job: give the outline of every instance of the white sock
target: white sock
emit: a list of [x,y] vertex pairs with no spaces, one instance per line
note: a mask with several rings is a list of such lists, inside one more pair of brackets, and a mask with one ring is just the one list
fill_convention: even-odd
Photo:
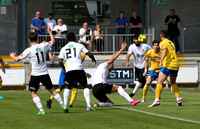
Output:
[[107,107],[105,106],[110,107],[114,105],[111,103],[105,102],[107,103],[99,103],[99,107]]
[[177,102],[180,98],[181,97],[176,97]]
[[159,98],[155,98],[155,101],[159,101]]
[[64,105],[67,106],[69,97],[70,90],[66,88],[65,90],[64,88],[63,97],[64,101]]
[[90,102],[90,92],[89,88],[86,88],[82,91],[84,92],[84,96],[86,101],[87,107],[91,107]]
[[127,100],[127,101],[132,102],[133,100],[124,90],[120,85],[118,88],[118,92],[121,96]]
[[149,87],[149,91],[153,92],[154,93],[155,93],[155,89],[150,85]]
[[134,89],[132,93],[135,94],[137,91],[142,85],[142,83],[138,82],[137,82]]
[[39,97],[39,96],[35,97],[34,96],[33,100],[36,105],[40,111],[44,111],[43,106],[42,107],[41,101]]
[[61,106],[62,108],[64,104],[62,99],[59,93],[57,93],[54,97],[59,103]]

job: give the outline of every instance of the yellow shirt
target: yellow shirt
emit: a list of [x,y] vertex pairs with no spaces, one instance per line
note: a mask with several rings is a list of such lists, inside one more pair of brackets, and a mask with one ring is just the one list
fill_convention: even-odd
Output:
[[162,49],[166,48],[167,50],[166,56],[165,57],[162,62],[163,63],[163,67],[167,68],[168,69],[175,70],[179,70],[179,65],[178,58],[177,58],[175,46],[172,41],[171,41],[167,39],[163,39],[165,40],[161,41],[159,45],[161,49]]
[[[82,63],[83,63],[86,57],[86,54],[82,52],[81,53],[81,59]],[[67,62],[63,65],[66,67],[67,66]]]
[[[159,53],[155,53],[154,50],[154,49],[152,49],[148,51],[147,52],[145,56],[146,60],[150,60],[149,59],[151,60],[151,65],[150,70],[152,70],[154,68],[158,68],[159,66],[160,59],[159,58],[155,58],[155,56],[161,56],[162,52],[160,49]],[[156,70],[155,72],[160,72],[160,70]]]

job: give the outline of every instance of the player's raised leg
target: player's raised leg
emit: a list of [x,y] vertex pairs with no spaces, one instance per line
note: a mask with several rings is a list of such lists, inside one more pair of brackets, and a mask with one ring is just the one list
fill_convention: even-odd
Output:
[[70,108],[74,107],[72,105],[74,102],[76,98],[77,94],[78,88],[73,88],[72,91],[71,95],[72,93],[69,105]]
[[173,92],[174,92],[177,102],[177,106],[182,106],[182,102],[179,91],[178,85],[176,83],[176,77],[172,76],[168,77],[170,78],[170,80]]
[[160,72],[158,78],[158,79],[156,87],[155,99],[154,102],[148,107],[153,107],[159,105],[160,105],[160,100],[159,100],[161,92],[162,92],[163,86],[162,87],[163,82],[167,79],[167,75],[163,74],[165,73]]
[[41,103],[41,101],[38,95],[37,96],[37,91],[30,91],[30,93],[32,97],[34,103],[35,103],[39,110],[38,114],[45,114],[44,108],[43,107]]
[[49,89],[48,90],[54,97],[59,103],[62,108],[63,108],[64,104],[61,97],[59,93],[56,92],[54,88],[51,80],[49,75],[47,74],[48,75],[44,75],[40,78],[42,79],[40,80],[42,84],[47,88],[45,89]]
[[112,91],[113,92],[117,92],[124,98],[131,103],[132,106],[134,106],[142,100],[134,100],[126,93],[122,87],[115,84],[113,84]]
[[[62,68],[60,73],[58,85],[59,85],[57,89],[56,90],[57,93],[60,93],[63,89],[65,86],[65,75],[66,77],[65,72]],[[47,101],[47,108],[51,108],[52,101],[54,100],[54,96],[52,94],[51,96]]]
[[150,85],[154,79],[152,76],[148,76],[146,82],[146,83],[143,89],[143,96],[141,102],[145,102],[146,96]]

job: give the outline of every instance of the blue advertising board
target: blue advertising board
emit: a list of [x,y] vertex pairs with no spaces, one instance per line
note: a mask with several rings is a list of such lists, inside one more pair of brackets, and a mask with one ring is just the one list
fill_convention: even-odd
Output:
[[130,83],[134,83],[134,74],[135,76],[134,71],[134,69],[132,68],[114,68],[109,74],[108,79],[107,77],[107,82],[110,83],[126,83],[126,84]]

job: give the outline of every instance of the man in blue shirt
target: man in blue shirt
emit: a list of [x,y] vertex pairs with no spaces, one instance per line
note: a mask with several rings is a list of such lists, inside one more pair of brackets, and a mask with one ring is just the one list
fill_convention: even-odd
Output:
[[41,16],[41,14],[38,10],[36,13],[36,17],[35,17],[32,19],[30,28],[34,28],[35,29],[35,33],[37,33],[39,35],[45,35],[45,29],[44,31],[45,26],[43,18],[39,17]]
[[120,16],[121,17],[117,18],[116,23],[116,27],[119,27],[117,29],[117,33],[120,34],[125,34],[125,29],[128,25],[128,21],[127,18],[124,17],[124,12],[122,11],[120,12]]

